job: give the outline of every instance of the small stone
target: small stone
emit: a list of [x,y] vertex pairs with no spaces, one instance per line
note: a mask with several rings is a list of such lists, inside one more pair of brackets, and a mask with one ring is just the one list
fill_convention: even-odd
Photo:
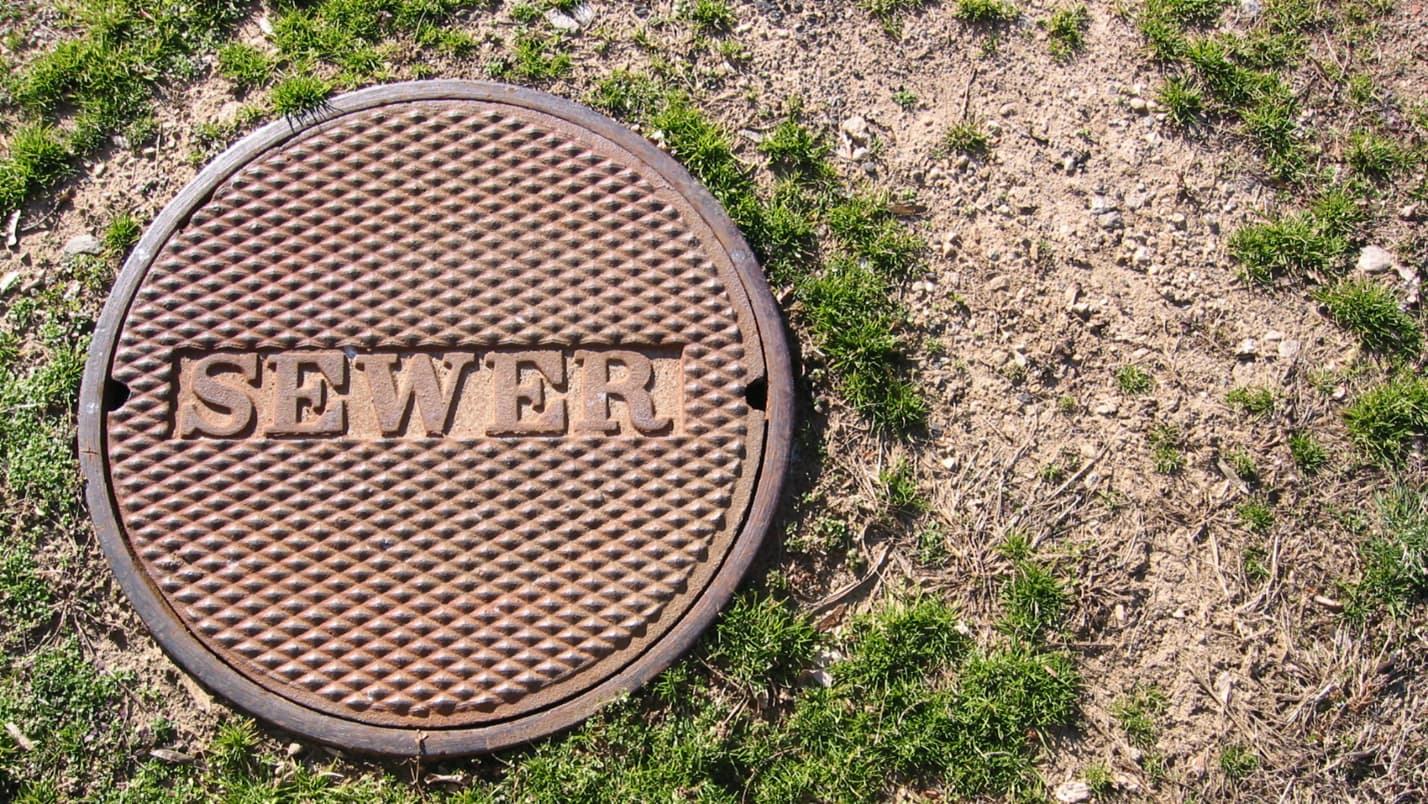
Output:
[[953,470],[957,468],[958,465],[957,458],[950,456],[943,458],[941,463],[944,468],[948,470]]
[[1138,113],[1145,114],[1149,109],[1149,104],[1143,99],[1138,97],[1134,97],[1129,100],[1129,105],[1132,110]]
[[1008,289],[1010,285],[1010,281],[1008,277],[1004,275],[999,275],[990,280],[986,286],[989,291],[995,292],[1004,291]]
[[1280,358],[1285,359],[1293,359],[1298,355],[1301,349],[1300,341],[1294,340],[1283,340],[1278,344],[1277,351]]
[[1283,340],[1284,336],[1283,334],[1277,330],[1267,330],[1260,339],[1266,342],[1275,343]]
[[843,121],[841,129],[854,143],[861,144],[866,144],[869,138],[868,125],[866,120],[860,115],[855,115]]
[[1125,207],[1130,210],[1138,210],[1145,206],[1148,200],[1146,193],[1131,193],[1126,196],[1124,202]]
[[1096,216],[1096,223],[1100,228],[1108,230],[1118,229],[1123,226],[1123,219],[1120,212],[1113,210]]
[[1180,213],[1173,213],[1166,217],[1168,221],[1174,228],[1180,229],[1184,229],[1187,222],[1186,216]]
[[1118,405],[1113,402],[1105,402],[1096,406],[1093,411],[1096,415],[1103,416],[1114,416],[1118,410]]
[[1412,203],[1399,208],[1398,213],[1399,217],[1404,220],[1412,220],[1417,217],[1420,207],[1419,203]]
[[545,18],[550,25],[556,29],[564,32],[573,33],[579,31],[581,25],[576,19],[553,8],[546,11]]
[[6,273],[0,280],[0,295],[7,293],[15,286],[21,277],[21,273],[17,270]]
[[97,238],[87,233],[70,238],[64,245],[61,252],[62,258],[70,259],[82,254],[97,255],[103,252],[103,243]]
[[1017,106],[1013,103],[1007,103],[1001,106],[999,112],[1002,117],[1009,117],[1015,115],[1017,111]]
[[1237,346],[1235,354],[1240,358],[1254,358],[1258,353],[1258,343],[1256,339],[1252,338],[1246,338]]
[[270,37],[274,36],[274,28],[270,20],[266,15],[258,16],[257,23],[260,30],[265,36]]
[[1396,262],[1391,253],[1380,247],[1371,245],[1363,248],[1358,258],[1356,266],[1359,271],[1368,274],[1373,274],[1387,272],[1396,268]]
[[1078,804],[1089,800],[1091,796],[1091,789],[1085,782],[1073,781],[1064,782],[1056,787],[1054,793],[1055,800],[1064,804]]
[[1075,305],[1079,298],[1081,291],[1080,285],[1073,283],[1066,287],[1063,296],[1066,308],[1069,310]]
[[1134,265],[1141,266],[1149,265],[1151,261],[1151,255],[1150,251],[1147,247],[1142,245],[1136,248],[1132,256],[1132,261]]

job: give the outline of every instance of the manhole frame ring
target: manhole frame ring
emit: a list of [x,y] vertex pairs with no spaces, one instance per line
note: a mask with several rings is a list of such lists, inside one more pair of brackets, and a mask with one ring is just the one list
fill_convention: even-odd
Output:
[[[78,445],[85,500],[107,558],[122,589],[153,637],[177,664],[209,690],[241,710],[295,734],[360,753],[393,756],[437,758],[484,753],[538,739],[573,727],[625,692],[638,689],[686,653],[717,617],[753,562],[776,515],[789,459],[795,409],[791,361],[781,316],[763,273],[741,233],[715,198],[672,157],[632,130],[599,112],[551,94],[522,87],[480,81],[438,80],[389,84],[343,94],[299,121],[277,119],[244,137],[213,160],[164,207],[127,258],[106,301],[90,343],[79,394]],[[765,432],[754,492],[743,512],[743,524],[710,581],[669,631],[610,675],[556,705],[492,724],[425,731],[368,724],[321,712],[266,689],[215,654],[186,627],[137,562],[119,519],[107,469],[105,399],[116,342],[134,299],[157,253],[230,176],[286,141],[353,113],[404,102],[441,100],[474,101],[516,106],[553,116],[613,142],[669,182],[714,233],[732,263],[751,311],[762,349],[766,389]]]

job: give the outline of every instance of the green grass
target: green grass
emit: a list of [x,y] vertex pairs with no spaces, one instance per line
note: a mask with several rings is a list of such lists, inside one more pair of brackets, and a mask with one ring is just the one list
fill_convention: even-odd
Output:
[[315,112],[323,106],[332,93],[334,88],[331,84],[318,77],[310,75],[292,75],[278,82],[273,88],[271,94],[271,101],[274,112],[284,116],[297,117]]
[[1048,37],[1049,49],[1054,58],[1063,60],[1069,59],[1084,48],[1084,34],[1089,25],[1089,13],[1083,3],[1072,6],[1064,6],[1054,9],[1044,24]]
[[274,73],[274,65],[272,60],[265,52],[245,43],[233,42],[220,47],[218,51],[218,68],[220,73],[237,87],[242,92],[250,91],[264,86],[271,81]]
[[881,496],[887,510],[894,515],[918,513],[928,508],[918,486],[915,465],[907,461],[899,461],[890,467],[879,472],[878,481],[881,491]]
[[1008,0],[957,0],[954,15],[957,19],[975,25],[990,26],[1003,25],[1016,21],[1020,16],[1020,10]]
[[1371,459],[1379,463],[1393,465],[1401,462],[1410,443],[1428,433],[1428,380],[1409,374],[1401,374],[1366,392],[1345,409],[1343,414],[1351,440]]
[[1370,180],[1379,181],[1388,179],[1411,164],[1412,158],[1409,152],[1393,138],[1384,136],[1368,131],[1357,131],[1351,134],[1346,155],[1346,161],[1357,174]]
[[94,0],[60,7],[57,22],[72,34],[3,80],[9,102],[28,123],[11,138],[10,152],[0,159],[0,215],[17,208],[35,194],[55,185],[75,159],[89,154],[130,123],[151,113],[150,98],[158,86],[171,75],[193,75],[195,58],[213,47],[244,12],[238,2],[178,3],[167,0],[138,0],[132,3],[106,3]]
[[1137,366],[1128,364],[1116,370],[1114,376],[1117,386],[1122,393],[1133,396],[1142,395],[1149,392],[1154,386],[1154,378],[1149,373]]
[[1335,276],[1343,271],[1350,249],[1349,234],[1355,231],[1359,222],[1359,210],[1344,204],[1344,196],[1332,192],[1322,197],[1310,210],[1271,216],[1266,222],[1245,227],[1236,231],[1229,240],[1230,255],[1242,265],[1241,276],[1251,283],[1265,285],[1280,277],[1304,278],[1312,276]]
[[919,102],[918,96],[905,88],[900,88],[892,94],[892,100],[899,106],[905,110],[910,111],[918,106]]
[[1246,580],[1251,584],[1260,584],[1270,579],[1271,573],[1268,552],[1260,545],[1252,545],[1244,549],[1241,558],[1241,568]]
[[1361,546],[1362,575],[1344,586],[1349,600],[1344,613],[1353,619],[1362,620],[1381,610],[1393,617],[1401,617],[1428,595],[1428,503],[1422,489],[1399,484],[1378,498],[1379,528]]
[[1227,464],[1239,479],[1252,486],[1257,485],[1262,479],[1260,470],[1252,455],[1247,450],[1237,449],[1224,453],[1224,458]]
[[1330,318],[1337,324],[1355,335],[1365,349],[1399,359],[1410,359],[1419,355],[1423,348],[1423,332],[1417,321],[1402,308],[1391,290],[1369,279],[1344,279],[1331,286],[1316,289],[1313,294],[1314,299],[1323,305]]
[[0,163],[0,213],[6,214],[19,207],[35,192],[50,187],[69,172],[72,153],[61,132],[51,126],[43,124],[30,124],[15,131],[11,137],[9,152]]
[[725,0],[693,0],[687,6],[685,13],[697,32],[708,35],[730,32],[737,23],[737,18],[733,10]]
[[1262,386],[1241,386],[1232,389],[1225,395],[1226,402],[1244,414],[1256,417],[1263,417],[1273,413],[1277,403],[1277,397],[1273,389]]
[[1160,719],[1168,709],[1169,701],[1163,692],[1153,685],[1137,682],[1128,693],[1117,700],[1111,707],[1111,712],[1124,730],[1131,745],[1143,751],[1149,751],[1155,748],[1160,734]]
[[886,195],[845,191],[830,179],[837,173],[827,162],[826,138],[792,117],[780,123],[765,152],[785,177],[765,199],[748,169],[736,157],[728,134],[693,106],[688,97],[649,76],[618,71],[599,83],[589,97],[594,105],[660,133],[666,146],[711,192],[739,226],[775,283],[791,285],[816,351],[832,373],[835,386],[847,403],[883,431],[904,435],[923,427],[929,410],[926,399],[907,374],[907,345],[899,333],[907,314],[895,299],[895,287],[919,269],[925,244],[898,221]]
[[798,616],[782,601],[770,596],[742,593],[730,604],[720,619],[709,655],[710,659],[718,664],[725,675],[744,686],[791,684],[799,673],[810,661],[820,642],[820,636],[803,617]]
[[951,125],[943,135],[943,146],[950,152],[976,156],[984,155],[991,150],[991,140],[979,121],[968,118]]
[[494,78],[505,80],[520,79],[536,83],[547,82],[568,76],[573,70],[573,62],[568,50],[568,42],[559,34],[546,36],[529,31],[522,31],[514,37],[510,56],[497,59],[488,66],[488,72]]
[[759,144],[759,150],[767,156],[770,168],[779,174],[792,174],[804,181],[828,180],[836,175],[828,160],[831,149],[825,138],[807,128],[793,116],[780,122]]
[[1183,471],[1185,463],[1183,452],[1183,436],[1177,427],[1161,423],[1152,427],[1147,436],[1147,442],[1151,452],[1153,468],[1158,473],[1166,475],[1176,475]]
[[113,219],[104,232],[103,240],[106,250],[110,253],[122,257],[134,245],[139,241],[143,231],[143,226],[140,220],[131,213],[123,213]]
[[858,5],[869,12],[881,25],[885,33],[891,36],[900,35],[902,19],[908,14],[921,9],[931,4],[934,0],[859,0]]
[[1004,609],[1003,628],[1014,640],[1026,643],[1040,643],[1060,628],[1070,607],[1070,596],[1063,583],[1042,565],[1032,560],[1015,560],[1012,575],[1002,586],[1002,601]]
[[1319,473],[1327,466],[1329,457],[1326,448],[1310,433],[1304,432],[1290,434],[1288,444],[1292,460],[1305,475],[1312,476]]
[[1203,93],[1187,78],[1178,76],[1166,80],[1157,95],[1158,102],[1165,110],[1168,120],[1182,128],[1190,128],[1200,121],[1205,110]]
[[1236,507],[1236,513],[1242,526],[1251,532],[1259,535],[1263,535],[1271,530],[1275,522],[1275,518],[1272,509],[1262,500],[1257,499],[1244,502]]
[[1252,749],[1243,744],[1235,743],[1227,746],[1221,750],[1219,757],[1219,764],[1221,771],[1229,781],[1236,782],[1241,781],[1258,769],[1259,759]]

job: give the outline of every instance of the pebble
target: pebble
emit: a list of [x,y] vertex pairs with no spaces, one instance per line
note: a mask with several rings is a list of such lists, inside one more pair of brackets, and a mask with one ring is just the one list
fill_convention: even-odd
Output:
[[1010,281],[1008,277],[1004,275],[999,275],[990,280],[987,284],[987,290],[995,292],[1007,290],[1010,285]]
[[1399,217],[1404,220],[1412,220],[1417,216],[1419,209],[1419,204],[1409,204],[1399,208],[1398,213]]
[[1145,246],[1138,246],[1135,250],[1132,256],[1133,263],[1138,266],[1147,266],[1151,261],[1151,254],[1149,249]]
[[1079,284],[1072,283],[1066,287],[1063,298],[1067,309],[1069,310],[1075,305],[1079,298],[1081,291]]
[[1091,788],[1084,782],[1074,780],[1065,782],[1057,786],[1053,794],[1056,801],[1065,804],[1076,804],[1087,801],[1091,798]]
[[1180,213],[1172,213],[1167,218],[1171,225],[1178,229],[1182,229],[1186,227],[1187,220],[1186,216]]
[[1258,353],[1258,343],[1256,339],[1252,338],[1246,338],[1237,346],[1235,354],[1240,358],[1254,358]]
[[1143,99],[1138,97],[1134,97],[1129,100],[1129,105],[1132,110],[1138,113],[1145,114],[1149,109],[1149,104]]
[[866,144],[869,138],[868,125],[866,120],[860,115],[855,115],[845,120],[844,120],[841,126],[842,131],[855,143],[860,144]]
[[999,110],[1000,115],[1004,117],[1009,117],[1015,115],[1017,111],[1017,106],[1013,103],[1005,103]]
[[1358,258],[1356,266],[1359,271],[1368,274],[1373,274],[1387,272],[1396,268],[1396,262],[1391,253],[1380,247],[1371,245],[1363,248]]
[[1133,193],[1126,196],[1124,203],[1126,208],[1130,210],[1137,210],[1146,205],[1148,199],[1145,193]]
[[1114,210],[1112,210],[1096,216],[1097,225],[1104,229],[1109,230],[1118,229],[1123,226],[1123,219],[1121,213]]
[[1117,404],[1113,402],[1105,402],[1096,406],[1093,411],[1096,415],[1103,416],[1112,416],[1116,414],[1118,410]]
[[1301,345],[1299,341],[1295,340],[1283,340],[1278,345],[1277,351],[1280,358],[1285,359],[1293,359],[1298,355],[1301,349]]
[[556,9],[553,8],[546,11],[545,18],[552,27],[558,30],[571,33],[579,31],[581,25],[574,17],[567,15]]
[[81,254],[97,255],[103,252],[103,244],[98,238],[88,234],[80,234],[69,239],[62,248],[61,254],[63,258],[72,258]]

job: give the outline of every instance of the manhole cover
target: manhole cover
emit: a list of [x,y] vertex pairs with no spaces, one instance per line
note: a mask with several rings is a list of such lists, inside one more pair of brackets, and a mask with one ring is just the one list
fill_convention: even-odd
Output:
[[786,464],[792,409],[788,358],[776,309],[756,263],[729,219],[684,170],[644,139],[592,111],[538,92],[480,83],[428,81],[344,95],[308,124],[273,123],[242,141],[209,166],[156,220],[123,269],[94,338],[81,396],[80,443],[90,508],[122,586],[158,640],[181,665],[235,705],[287,729],[352,749],[390,754],[440,756],[490,750],[560,730],[656,674],[686,650],[730,596],[769,525]]

